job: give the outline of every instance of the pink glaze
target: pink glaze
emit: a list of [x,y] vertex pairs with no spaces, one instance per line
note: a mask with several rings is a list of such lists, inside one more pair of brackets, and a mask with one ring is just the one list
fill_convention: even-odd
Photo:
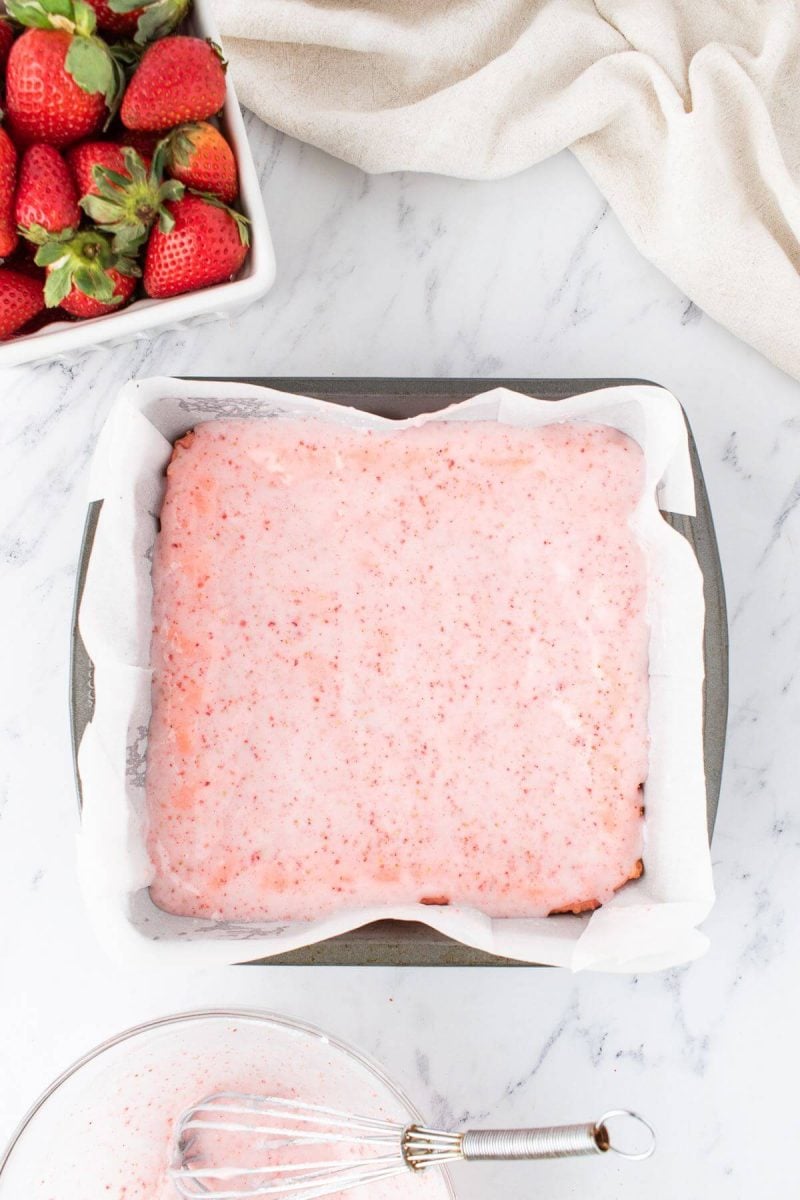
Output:
[[147,787],[153,901],[172,913],[224,919],[313,919],[344,908],[424,902],[474,906],[492,917],[528,916],[600,904],[640,869],[642,784],[647,772],[648,642],[645,561],[629,522],[642,491],[643,457],[638,445],[611,428],[578,424],[521,429],[494,423],[438,422],[380,433],[289,419],[211,421],[178,443],[171,462],[154,562],[153,711],[149,737]]
[[[387,1082],[347,1051],[323,1037],[271,1023],[268,1019],[210,1016],[143,1031],[93,1059],[55,1092],[36,1116],[0,1174],[0,1200],[180,1200],[169,1170],[178,1165],[175,1145],[177,1125],[181,1114],[214,1093],[231,1091],[266,1097],[285,1097],[406,1125],[413,1115]],[[313,1161],[321,1155],[317,1148],[268,1149],[257,1135],[197,1133],[192,1149],[194,1167],[244,1166]],[[449,1191],[438,1171],[419,1175],[406,1172],[360,1192],[364,1200],[448,1200]],[[347,1145],[325,1149],[329,1159],[358,1156],[359,1148]],[[211,1197],[229,1188],[220,1181],[208,1184]]]

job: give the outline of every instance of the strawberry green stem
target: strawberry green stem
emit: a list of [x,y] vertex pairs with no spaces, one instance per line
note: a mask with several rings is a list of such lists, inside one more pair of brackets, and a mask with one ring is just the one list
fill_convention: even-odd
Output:
[[180,199],[185,189],[178,180],[163,180],[164,143],[158,143],[149,172],[136,151],[128,147],[122,151],[127,175],[99,165],[94,166],[93,173],[97,194],[86,195],[80,203],[91,220],[102,229],[113,235],[113,248],[116,252],[135,253],[140,249],[156,220],[162,232],[169,232],[175,223],[167,207],[168,202]]
[[46,30],[60,30],[70,33],[72,37],[65,61],[65,68],[79,86],[89,94],[102,93],[109,110],[109,120],[118,107],[124,88],[124,72],[106,42],[96,35],[96,17],[93,9],[82,0],[6,0],[6,12],[16,21],[26,26]]
[[102,303],[115,304],[121,302],[121,298],[115,295],[115,284],[108,271],[115,269],[122,274],[138,275],[140,271],[132,259],[114,252],[109,239],[98,231],[86,231],[77,235],[68,242],[50,242],[41,247],[35,257],[36,264],[48,268],[44,292],[46,307],[57,307],[69,294],[74,286],[86,295]]

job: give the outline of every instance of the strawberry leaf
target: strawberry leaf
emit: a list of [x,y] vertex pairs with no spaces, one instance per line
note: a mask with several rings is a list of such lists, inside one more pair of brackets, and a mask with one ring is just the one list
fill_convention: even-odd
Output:
[[[73,0],[73,5],[74,19],[76,23],[77,32],[82,35],[87,37],[93,35],[96,31],[96,14],[93,8],[83,0]],[[49,3],[52,0],[45,0]]]
[[116,188],[125,188],[131,181],[132,177],[122,174],[109,167],[105,167],[101,164],[95,164],[92,170],[92,174],[95,184],[100,186],[103,195],[103,184],[111,184]]
[[65,257],[65,252],[64,247],[55,242],[49,242],[41,247],[37,252],[35,256],[35,263],[39,266],[49,266],[53,264],[60,258]]
[[62,261],[48,272],[44,290],[45,302],[47,308],[57,307],[64,300],[71,290],[72,286],[72,271],[69,256],[63,256]]
[[142,273],[140,268],[133,258],[126,256],[123,252],[117,257],[116,266],[117,271],[122,274],[133,277],[140,277]]
[[167,202],[181,199],[185,190],[183,184],[175,180],[162,181],[163,155],[158,145],[149,172],[140,156],[130,147],[124,148],[123,155],[127,176],[97,163],[92,172],[97,194],[89,194],[81,199],[81,206],[94,224],[113,236],[112,249],[118,253],[136,254],[145,242],[152,226],[157,220],[161,229],[167,232],[174,226],[174,219],[166,208]]
[[37,265],[48,267],[45,288],[45,300],[47,307],[55,307],[63,301],[74,286],[86,295],[104,303],[116,303],[121,300],[114,295],[115,284],[109,273],[113,267],[127,274],[136,274],[136,266],[127,258],[122,258],[115,254],[107,237],[99,232],[88,230],[75,236],[69,241],[61,244],[52,242],[40,247],[35,259]]
[[115,296],[114,291],[114,281],[98,264],[94,263],[88,266],[82,264],[77,266],[74,272],[73,283],[84,294],[102,303],[115,303],[122,299]]
[[19,225],[18,230],[19,234],[28,241],[37,245],[43,245],[47,243],[57,243],[70,240],[77,231],[71,227],[66,228],[55,234],[36,223],[27,227]]
[[109,108],[113,111],[119,99],[121,83],[117,66],[106,44],[98,38],[77,36],[72,39],[65,62],[66,69],[80,87],[89,94],[99,93],[103,95]]
[[196,149],[191,137],[192,133],[199,130],[200,126],[196,123],[190,123],[177,127],[159,146],[163,145],[171,164],[189,168]]
[[[126,230],[122,230],[114,234],[112,241],[112,247],[115,253],[123,257],[125,261],[133,261],[133,257],[139,255],[148,239],[147,233],[138,236],[134,236]],[[129,274],[141,274],[138,270],[123,272]]]
[[228,63],[224,56],[224,52],[221,45],[210,38],[206,39],[208,44],[216,54],[224,71],[227,70]]
[[109,0],[109,7],[116,13],[127,14],[140,9],[144,10],[139,18],[135,40],[140,46],[174,32],[186,15],[190,5],[190,0]]
[[175,31],[183,20],[188,10],[189,5],[188,0],[184,3],[176,4],[171,0],[166,3],[154,4],[143,12],[139,19],[135,39],[137,43],[145,44],[168,35]]
[[142,47],[131,41],[121,41],[113,44],[109,48],[111,54],[118,66],[126,76],[131,75],[139,65],[143,51]]
[[38,0],[6,0],[6,12],[14,20],[26,26],[44,29],[53,29],[50,17]]
[[119,210],[115,203],[100,196],[92,194],[88,194],[79,201],[80,206],[94,224],[106,227],[111,225],[117,219]]
[[160,181],[163,179],[169,157],[169,146],[171,134],[169,134],[158,141],[154,149],[151,162],[151,172],[154,178]]
[[7,14],[16,21],[26,26],[46,29],[51,28],[49,18],[46,13],[37,9],[21,0],[7,0],[6,7]]
[[96,26],[96,17],[93,9],[82,0],[7,0],[6,7],[7,14],[20,23],[27,26],[44,29],[60,29],[88,37],[94,33]]

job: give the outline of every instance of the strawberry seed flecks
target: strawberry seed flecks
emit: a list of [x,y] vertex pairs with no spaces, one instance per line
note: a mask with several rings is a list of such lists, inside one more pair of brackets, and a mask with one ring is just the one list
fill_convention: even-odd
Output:
[[207,40],[185,36],[174,36],[155,42],[147,48],[126,90],[121,107],[121,118],[124,125],[132,130],[146,130],[170,128],[185,122],[205,119],[217,113],[224,103],[226,88],[224,67],[217,49]]
[[0,340],[6,339],[14,335],[45,308],[42,280],[36,275],[5,267],[0,267]]
[[148,295],[155,298],[175,295],[229,280],[239,271],[247,255],[249,243],[246,223],[242,217],[214,199],[189,193],[182,199],[166,206],[174,220],[174,227],[166,233],[156,225],[151,234],[146,253],[144,269],[144,287]]
[[390,433],[286,419],[207,421],[174,448],[154,561],[153,715],[148,746],[147,796],[155,901],[170,912],[216,919],[313,919],[347,908],[424,902],[472,906],[493,917],[532,916],[604,902],[640,869],[643,830],[640,785],[648,770],[648,642],[645,559],[630,522],[643,487],[643,457],[638,445],[611,428],[567,423],[529,430],[488,422],[435,422]]
[[19,240],[14,215],[14,201],[16,189],[18,156],[16,148],[5,129],[0,126],[0,258],[6,258],[14,253]]
[[207,122],[197,122],[178,127],[169,137],[166,144],[166,154],[169,173],[187,186],[199,191],[213,194],[226,203],[232,203],[238,192],[238,175],[233,151],[218,129]]
[[[95,33],[94,15],[89,7],[75,6],[72,20],[62,15],[61,3],[51,10],[46,0],[30,5],[24,0],[5,0],[9,15],[30,27],[11,45],[6,72],[6,101],[9,123],[16,141],[23,144],[41,142],[60,147],[97,132],[102,126],[108,113],[116,107],[122,88],[121,71],[108,47]],[[50,27],[41,27],[42,11],[52,12]]]
[[54,237],[69,237],[77,230],[81,216],[75,182],[67,162],[53,146],[35,144],[26,149],[21,160],[15,207],[15,218],[21,234],[28,240],[40,244]]
[[162,299],[236,278],[249,250],[247,218],[229,206],[239,192],[236,157],[222,132],[209,119],[221,111],[226,97],[225,65],[220,48],[207,39],[186,35],[177,28],[191,7],[189,0],[8,0],[0,17],[0,68],[5,61],[6,121],[0,128],[0,261],[13,259],[16,273],[6,277],[5,338],[32,322],[47,322],[59,307],[79,319],[117,311],[139,293]]

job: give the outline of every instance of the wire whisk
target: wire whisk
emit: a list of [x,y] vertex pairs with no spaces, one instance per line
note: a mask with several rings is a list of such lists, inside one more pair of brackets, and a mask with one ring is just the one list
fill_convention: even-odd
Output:
[[[374,1184],[410,1171],[419,1172],[460,1160],[536,1160],[613,1153],[633,1161],[646,1160],[655,1150],[655,1133],[645,1120],[629,1110],[609,1110],[597,1122],[527,1129],[473,1130],[450,1132],[355,1115],[332,1108],[283,1097],[266,1097],[222,1092],[210,1096],[185,1111],[177,1122],[170,1175],[178,1194],[184,1198],[213,1197],[217,1200],[251,1200],[255,1197],[296,1200],[313,1200]],[[647,1137],[643,1143],[625,1150],[617,1144],[618,1126],[624,1119]],[[613,1142],[609,1125],[617,1129]]]

